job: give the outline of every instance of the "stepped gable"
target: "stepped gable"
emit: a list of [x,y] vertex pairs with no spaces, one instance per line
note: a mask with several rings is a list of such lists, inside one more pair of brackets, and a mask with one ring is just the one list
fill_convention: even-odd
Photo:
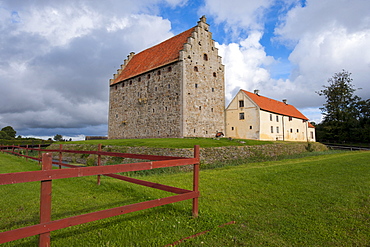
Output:
[[194,32],[195,27],[192,28],[177,35],[159,44],[145,50],[135,55],[131,53],[126,64],[121,66],[122,70],[116,76],[115,74],[115,79],[111,80],[110,86],[122,81],[152,70],[179,60],[180,52],[184,48],[184,44],[187,43],[188,37],[191,37],[193,30]]
[[306,117],[298,110],[292,105],[286,104],[286,103],[271,99],[260,95],[243,90],[242,90],[245,94],[255,102],[260,108],[260,109],[274,113],[277,113],[282,115],[289,116],[305,120],[309,119]]

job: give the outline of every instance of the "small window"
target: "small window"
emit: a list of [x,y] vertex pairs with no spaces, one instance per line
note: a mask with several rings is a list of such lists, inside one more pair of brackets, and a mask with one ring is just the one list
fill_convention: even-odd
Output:
[[212,92],[214,92],[214,88],[212,88]]
[[234,130],[234,127],[231,127],[231,130]]
[[213,77],[217,77],[217,73],[215,72],[213,72]]
[[271,122],[273,117],[272,114],[270,114],[270,120]]
[[279,127],[276,127],[276,133],[279,133]]
[[311,139],[315,138],[314,137],[314,134],[311,130],[310,135],[311,133]]
[[130,79],[129,85],[132,85],[132,81]]
[[147,78],[150,79],[151,77],[150,73],[149,75],[148,73]]
[[195,88],[198,88],[198,84],[195,84]]
[[194,129],[194,133],[196,133],[196,129]]
[[169,90],[171,86],[170,85],[169,83],[168,86]]
[[290,132],[291,134],[293,131],[291,127]]
[[297,129],[297,133],[299,133],[299,129]]
[[271,126],[271,133],[274,133],[273,128],[273,126]]
[[157,75],[161,75],[161,71],[159,69],[157,72]]
[[292,117],[290,115],[289,117],[289,121],[292,121]]
[[172,66],[168,67],[168,72],[171,72],[172,71],[172,67],[170,67]]
[[211,108],[211,112],[213,112],[213,108]]
[[276,116],[276,122],[279,122],[279,116]]
[[118,86],[117,88],[117,84],[115,87],[115,90],[117,90]]
[[205,54],[204,53],[203,58],[205,61],[208,61],[208,56],[209,55]]
[[240,120],[244,120],[245,119],[244,112],[243,113],[239,113],[239,118]]
[[122,87],[126,86],[125,85],[124,81],[122,84]]
[[239,100],[239,107],[244,107],[244,100]]
[[141,77],[139,77],[138,80],[138,82],[141,82]]
[[157,87],[155,87],[155,91],[157,91]]
[[197,72],[198,72],[198,67],[196,66],[194,66],[194,71]]
[[201,106],[199,106],[199,110],[201,110]]
[[253,127],[251,126],[249,128],[251,131]]

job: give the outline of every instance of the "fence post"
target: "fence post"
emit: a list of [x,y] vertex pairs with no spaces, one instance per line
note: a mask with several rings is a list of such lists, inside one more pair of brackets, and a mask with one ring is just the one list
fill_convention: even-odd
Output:
[[[40,202],[40,224],[47,223],[51,221],[51,202],[52,184],[52,180],[43,180],[42,182],[41,180]],[[42,155],[42,169],[43,171],[47,171],[52,169],[52,154],[50,153],[46,153]],[[46,232],[39,235],[39,247],[50,247],[50,231]]]
[[61,169],[62,157],[62,145],[64,144],[60,144],[59,148],[60,152],[59,153],[59,169]]
[[38,162],[40,166],[41,157],[41,153],[40,148],[41,150],[41,146],[39,143],[38,147],[39,151],[38,152]]
[[[98,157],[97,166],[100,166],[101,164],[101,156],[99,153]],[[100,183],[101,175],[97,175],[97,185],[100,185],[101,181]],[[102,148],[102,144],[98,144],[98,151],[101,152]]]
[[29,153],[28,148],[28,143],[26,146],[26,160],[28,160]]
[[[197,162],[197,163],[193,165],[193,191],[199,192],[199,162]],[[192,213],[193,217],[198,217],[198,211],[199,213],[198,206],[198,196],[195,198],[193,198],[193,206]],[[200,158],[200,154],[199,145],[195,145],[194,148],[194,158]]]

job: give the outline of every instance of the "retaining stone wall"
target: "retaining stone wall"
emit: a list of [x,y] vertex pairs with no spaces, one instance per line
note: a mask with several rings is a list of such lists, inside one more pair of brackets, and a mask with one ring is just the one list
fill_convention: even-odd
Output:
[[[289,155],[307,152],[307,143],[291,143],[287,144],[273,144],[249,146],[235,146],[206,148],[200,148],[201,164],[209,164],[220,161],[225,161],[239,159],[244,159],[257,156],[272,156]],[[189,148],[180,149],[168,148],[136,147],[110,146],[103,146],[102,151],[128,153],[154,155],[182,157],[193,157],[193,149]],[[77,154],[63,153],[63,160],[68,162],[92,165],[96,165],[96,155]],[[97,150],[97,145],[77,144],[64,144],[62,149],[75,150],[81,150],[90,151]],[[119,158],[102,156],[102,160],[103,164],[108,162],[115,163],[128,163],[141,162],[144,160],[138,160],[126,158],[125,159]],[[320,143],[311,143],[312,151],[323,151],[327,150],[326,146]],[[47,149],[59,149],[59,144],[53,144]],[[53,158],[58,160],[58,153],[55,153]]]

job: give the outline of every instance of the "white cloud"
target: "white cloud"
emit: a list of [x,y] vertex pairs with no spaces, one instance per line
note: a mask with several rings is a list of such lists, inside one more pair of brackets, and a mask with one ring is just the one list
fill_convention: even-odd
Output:
[[273,4],[273,0],[246,1],[244,0],[231,0],[227,1],[221,0],[205,0],[205,6],[198,12],[205,13],[210,16],[214,17],[216,23],[226,22],[226,28],[232,30],[233,34],[237,36],[240,30],[244,29],[247,30],[262,30],[264,25],[263,19],[265,11],[269,7]]
[[[0,126],[10,125],[17,129],[20,134],[34,133],[40,136],[47,135],[39,132],[59,131],[70,132],[69,136],[90,133],[97,134],[107,127],[108,95],[108,82],[130,51],[139,52],[144,49],[172,36],[170,22],[161,17],[138,12],[147,12],[151,5],[157,2],[143,0],[134,3],[130,1],[117,1],[115,6],[110,6],[99,1],[48,1],[38,5],[28,3],[22,4],[11,2],[5,7],[0,1],[0,46],[7,49],[0,49],[0,122]],[[12,16],[15,12],[19,17],[16,22],[12,21]],[[183,3],[183,1],[170,1],[171,4]]]

